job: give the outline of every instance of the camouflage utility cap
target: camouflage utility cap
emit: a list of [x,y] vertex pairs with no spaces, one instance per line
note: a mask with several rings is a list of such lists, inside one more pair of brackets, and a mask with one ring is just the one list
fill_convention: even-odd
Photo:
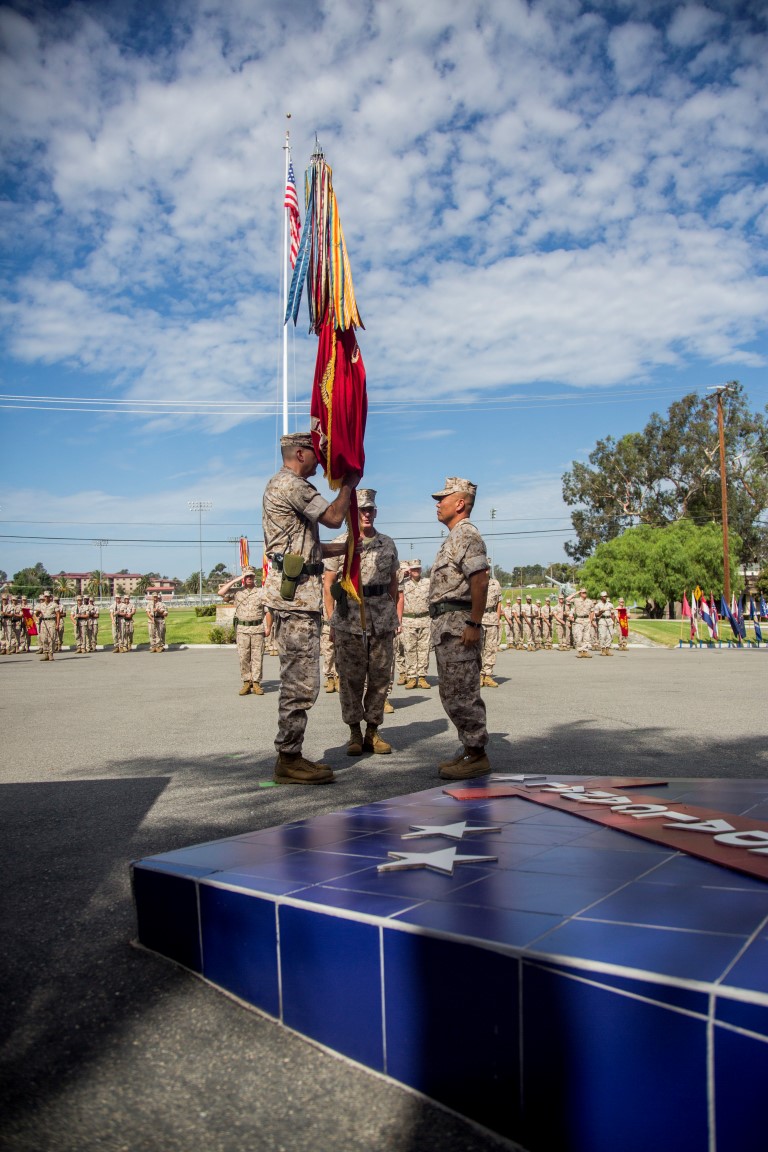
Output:
[[422,561],[418,558],[414,558],[408,562],[408,566],[411,570],[416,569],[422,569]]
[[313,449],[312,437],[310,432],[296,432],[281,436],[280,441],[281,448],[302,448]]
[[456,493],[469,496],[474,498],[477,490],[477,485],[467,479],[456,477],[447,477],[444,485],[444,489],[432,494],[433,499],[438,500],[445,496]]
[[370,489],[357,489],[357,501],[359,510],[368,509],[372,509],[376,510],[376,490]]
[[251,576],[256,577],[257,574],[255,569],[252,566],[248,565],[242,568],[242,574],[243,578],[247,576]]

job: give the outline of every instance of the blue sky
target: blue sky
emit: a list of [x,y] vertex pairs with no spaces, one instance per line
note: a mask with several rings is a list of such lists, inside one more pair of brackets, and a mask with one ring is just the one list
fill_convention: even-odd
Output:
[[[302,0],[207,0],[146,3],[0,5],[0,224],[4,257],[0,267],[1,567],[10,573],[41,560],[51,572],[96,568],[102,538],[104,568],[187,576],[198,568],[198,521],[188,501],[212,501],[203,521],[204,567],[235,560],[233,538],[245,533],[258,548],[262,487],[275,468],[280,415],[283,141],[288,125],[299,183],[317,135],[332,168],[365,331],[360,334],[370,400],[365,484],[379,490],[379,527],[396,538],[401,552],[432,560],[440,539],[430,494],[449,473],[467,476],[479,485],[475,519],[503,567],[561,559],[571,520],[561,498],[561,474],[600,438],[637,429],[684,393],[739,378],[757,410],[768,404],[768,31],[764,3],[519,0],[328,0],[311,8]],[[306,427],[315,352],[304,305],[291,345],[291,430]]]

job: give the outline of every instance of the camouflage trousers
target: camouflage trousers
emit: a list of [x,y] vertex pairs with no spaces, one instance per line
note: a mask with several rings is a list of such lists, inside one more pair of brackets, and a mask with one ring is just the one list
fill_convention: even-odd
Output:
[[402,632],[395,637],[393,656],[393,664],[392,681],[396,671],[398,678],[406,678],[406,649],[404,636]]
[[547,619],[543,618],[540,620],[541,640],[543,646],[548,649],[552,647],[553,635],[553,628],[551,618]]
[[76,618],[74,622],[74,631],[76,647],[77,651],[86,651],[88,646],[88,621],[84,618],[80,619]]
[[56,628],[55,620],[43,620],[38,621],[38,647],[41,655],[52,656],[55,648]]
[[16,641],[18,652],[26,652],[30,651],[29,636],[27,632],[25,624],[21,621],[15,629]]
[[98,625],[96,620],[91,619],[86,622],[85,636],[86,650],[89,652],[95,652],[97,647]]
[[12,632],[11,621],[7,618],[3,618],[0,627],[0,653],[9,653],[15,650],[12,646]]
[[371,636],[365,636],[334,630],[335,655],[340,684],[339,689],[342,718],[345,724],[352,725],[363,722],[377,727],[382,724],[384,704],[389,691],[393,667],[394,632]]
[[236,644],[239,658],[241,679],[245,683],[260,684],[262,678],[263,660],[265,645],[265,637],[263,629],[259,630],[253,627],[238,626],[236,633]]
[[526,647],[530,649],[538,649],[541,645],[538,620],[523,618],[523,641]]
[[488,741],[485,706],[480,690],[481,648],[479,644],[470,647],[462,645],[459,638],[445,634],[434,649],[437,663],[440,698],[446,713],[457,729],[459,740],[465,747],[474,748],[484,747]]
[[484,676],[491,676],[494,669],[498,652],[500,629],[499,625],[483,625],[483,631],[481,665],[481,674]]
[[150,645],[150,649],[165,648],[166,626],[166,621],[165,617],[151,618],[148,619],[148,632]]
[[402,623],[402,636],[404,651],[405,676],[407,680],[423,677],[427,675],[429,661],[431,629],[428,617],[422,618],[412,618],[404,617]]
[[611,648],[613,642],[614,630],[613,622],[609,619],[600,618],[598,621],[598,644],[601,649]]
[[578,651],[585,651],[592,647],[592,630],[590,622],[588,618],[576,618],[573,622],[573,642]]
[[554,627],[558,646],[560,650],[570,649],[571,645],[571,631],[570,622],[561,623],[555,620]]
[[323,676],[325,680],[334,679],[336,672],[334,646],[330,638],[330,627],[325,623],[322,629],[320,646],[323,668]]
[[301,754],[308,713],[316,701],[320,688],[320,647],[321,617],[319,613],[274,611],[273,629],[280,663],[280,688],[278,706],[278,728],[275,744],[278,753]]

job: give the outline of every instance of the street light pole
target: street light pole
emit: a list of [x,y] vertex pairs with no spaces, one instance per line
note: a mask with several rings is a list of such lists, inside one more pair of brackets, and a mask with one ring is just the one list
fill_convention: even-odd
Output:
[[723,587],[725,601],[730,607],[730,574],[728,528],[728,511],[726,465],[724,434],[724,422],[722,396],[728,389],[727,384],[716,388],[717,417],[719,445],[720,467],[722,527],[724,571]]
[[211,501],[198,501],[188,501],[188,507],[190,511],[198,513],[199,525],[199,560],[200,564],[199,571],[199,595],[200,603],[202,606],[202,592],[203,572],[202,549],[202,513],[212,510],[213,504]]
[[103,566],[102,551],[103,547],[108,545],[109,541],[105,539],[98,539],[93,542],[99,549],[99,579],[98,596],[100,601],[102,597]]
[[[493,544],[493,541],[491,544],[491,555],[490,559],[491,571],[491,577],[494,573]],[[490,517],[493,527],[493,521],[495,521],[496,513],[496,509],[492,507],[490,511]]]

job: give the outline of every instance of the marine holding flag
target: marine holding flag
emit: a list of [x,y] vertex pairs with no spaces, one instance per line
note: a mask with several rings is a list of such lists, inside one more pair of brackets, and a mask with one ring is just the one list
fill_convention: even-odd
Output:
[[330,766],[308,760],[302,754],[308,711],[314,704],[320,689],[320,648],[323,558],[342,555],[347,551],[344,544],[320,544],[319,525],[338,530],[348,514],[351,498],[361,476],[352,470],[342,478],[336,499],[330,504],[308,480],[317,472],[318,462],[309,431],[281,436],[282,468],[268,481],[263,498],[263,528],[265,551],[270,563],[265,588],[265,604],[271,609],[280,665],[280,686],[276,748],[275,782],[289,784],[325,784],[334,779]]

